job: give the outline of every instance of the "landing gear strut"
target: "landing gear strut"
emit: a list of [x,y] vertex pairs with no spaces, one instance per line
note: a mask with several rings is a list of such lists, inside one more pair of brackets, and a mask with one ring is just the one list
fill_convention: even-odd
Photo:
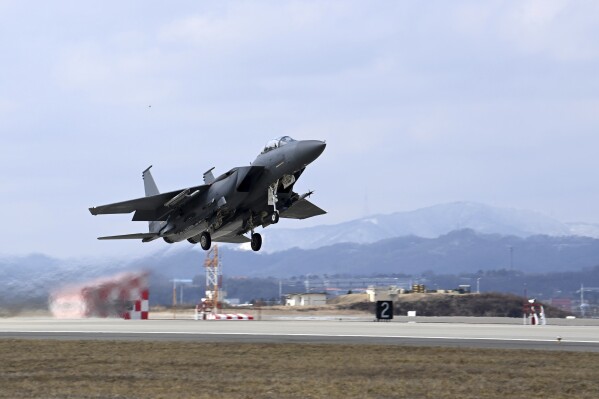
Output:
[[277,194],[277,190],[279,181],[277,181],[270,186],[269,185],[267,196],[267,202],[270,209],[272,213],[270,217],[271,219],[271,224],[276,224],[279,220],[279,213],[277,209],[276,204],[278,201]]
[[210,233],[205,231],[205,232],[202,233],[200,237],[200,244],[202,249],[205,250],[209,250],[211,246],[211,238]]
[[252,233],[251,238],[251,247],[253,251],[259,251],[261,248],[262,242],[262,238],[260,234],[258,233]]
[[254,232],[253,217],[253,215],[250,211],[250,216],[248,222],[249,226],[249,230],[251,233],[250,237],[251,241],[251,249],[254,251],[258,251],[261,249],[262,243],[262,238],[260,234]]

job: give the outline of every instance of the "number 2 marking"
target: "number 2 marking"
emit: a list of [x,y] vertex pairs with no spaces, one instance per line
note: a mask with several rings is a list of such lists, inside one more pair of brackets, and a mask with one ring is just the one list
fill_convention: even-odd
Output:
[[389,313],[390,307],[389,302],[382,302],[381,311],[381,318],[389,318],[390,314]]

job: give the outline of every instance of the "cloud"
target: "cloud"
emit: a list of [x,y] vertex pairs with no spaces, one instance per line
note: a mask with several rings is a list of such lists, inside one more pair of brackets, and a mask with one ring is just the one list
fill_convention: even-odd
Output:
[[[96,5],[85,3],[29,8],[15,1],[0,14],[0,40],[3,46],[5,83],[0,89],[2,191],[17,199],[0,199],[0,207],[11,209],[19,197],[36,199],[34,216],[63,214],[68,223],[56,223],[54,216],[39,219],[37,230],[54,232],[37,248],[67,252],[76,250],[60,241],[74,231],[86,237],[139,230],[127,217],[88,218],[86,207],[143,195],[139,172],[152,163],[161,190],[173,190],[199,182],[202,172],[215,165],[218,171],[250,163],[268,138],[288,134],[296,138],[326,139],[329,144],[323,155],[299,182],[298,189],[317,189],[319,204],[334,211],[313,223],[342,221],[359,215],[363,194],[369,185],[371,210],[387,212],[453,200],[505,201],[497,204],[546,211],[549,195],[564,202],[548,212],[562,219],[592,220],[599,197],[599,189],[565,195],[560,187],[579,187],[592,181],[591,171],[599,166],[594,150],[597,146],[599,76],[597,58],[599,28],[594,21],[599,5],[589,1],[456,1],[417,2],[309,1],[220,2],[216,3],[181,2],[165,5],[145,1]],[[28,231],[23,226],[17,211],[4,222],[14,228],[1,237],[11,247],[28,250]],[[340,204],[339,194],[357,190]],[[100,248],[86,241],[76,248]]]
[[599,4],[591,1],[555,0],[550,1],[536,0],[528,0],[512,3],[501,14],[501,18],[496,23],[497,32],[500,37],[506,40],[523,54],[536,55],[548,57],[564,62],[578,62],[588,60],[596,60],[599,54],[599,44],[592,38],[599,33],[595,17],[599,11]]
[[178,90],[178,85],[165,75],[170,71],[174,73],[172,60],[158,49],[148,48],[140,48],[112,51],[110,45],[100,45],[96,43],[80,43],[64,50],[61,59],[55,67],[56,74],[62,86],[65,90],[85,93],[97,102],[109,102],[115,104],[148,104],[166,102],[173,99]]
[[16,111],[18,107],[18,105],[16,101],[7,99],[4,99],[0,97],[0,116],[4,116]]
[[[599,3],[592,1],[557,0],[533,0],[511,1],[496,0],[487,2],[467,1],[453,3],[446,9],[447,13],[438,20],[439,26],[447,28],[463,36],[463,42],[487,47],[490,52],[496,53],[500,63],[505,56],[516,58],[527,57],[542,57],[561,62],[583,62],[596,59],[599,54],[599,44],[594,38],[599,32],[596,22],[596,16],[599,9]],[[435,5],[443,7],[439,2]]]

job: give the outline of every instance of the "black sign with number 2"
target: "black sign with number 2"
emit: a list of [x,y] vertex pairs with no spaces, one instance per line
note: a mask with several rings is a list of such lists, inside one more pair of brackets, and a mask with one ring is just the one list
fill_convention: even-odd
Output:
[[377,301],[376,304],[376,318],[379,320],[389,320],[393,319],[393,302],[391,301]]

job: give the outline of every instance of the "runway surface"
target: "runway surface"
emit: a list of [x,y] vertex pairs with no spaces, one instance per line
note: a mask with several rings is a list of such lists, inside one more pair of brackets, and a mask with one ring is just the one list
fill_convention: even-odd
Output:
[[328,320],[283,320],[247,321],[148,320],[140,321],[109,319],[58,320],[50,318],[9,318],[0,320],[0,339],[19,338],[73,340],[124,340],[253,343],[331,343],[374,344],[424,346],[442,346],[482,348],[558,350],[599,352],[599,326],[573,326],[563,325],[529,326],[514,324],[419,323]]

